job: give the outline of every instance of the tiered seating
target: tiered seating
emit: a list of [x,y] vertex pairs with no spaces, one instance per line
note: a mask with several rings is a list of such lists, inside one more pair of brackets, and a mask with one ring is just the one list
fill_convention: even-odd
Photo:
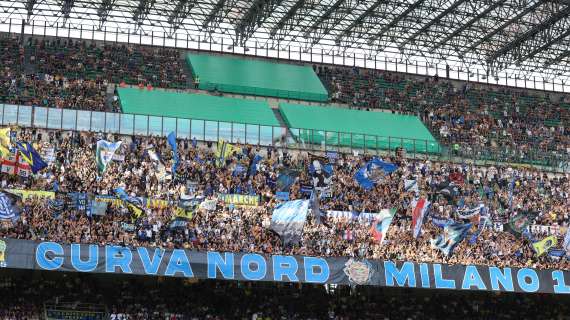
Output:
[[60,74],[68,78],[79,79],[101,79],[112,83],[140,84],[151,85],[155,87],[172,88],[186,88],[186,73],[178,50],[155,47],[133,46],[118,44],[111,44],[101,45],[82,41],[58,39],[54,40],[40,40],[31,38],[25,46],[34,56],[39,72],[53,75]]
[[318,74],[331,90],[332,99],[362,108],[377,108],[388,109],[394,112],[419,114],[432,131],[458,155],[501,161],[528,162],[534,164],[555,165],[568,159],[570,152],[570,140],[568,128],[570,124],[570,111],[567,105],[552,101],[543,96],[533,96],[505,89],[491,89],[489,86],[466,84],[461,88],[454,88],[451,83],[435,78],[422,80],[404,79],[400,75],[373,70],[363,70],[341,67],[316,67]]

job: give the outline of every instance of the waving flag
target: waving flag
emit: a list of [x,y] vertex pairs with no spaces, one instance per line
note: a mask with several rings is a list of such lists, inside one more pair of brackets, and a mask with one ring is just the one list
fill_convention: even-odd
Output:
[[20,208],[17,204],[21,199],[20,197],[14,194],[4,191],[0,191],[0,220],[13,220],[17,219],[20,213]]
[[419,188],[416,180],[406,179],[404,182],[404,191],[407,192],[415,192],[417,195],[419,192]]
[[274,209],[271,221],[271,229],[281,236],[285,244],[294,243],[298,243],[300,240],[302,235],[304,224],[306,220],[310,203],[310,200],[294,200],[279,204]]
[[188,219],[188,220],[192,219],[196,206],[188,206],[183,203],[185,202],[183,202],[179,203],[179,206],[174,209],[174,217],[177,218]]
[[26,178],[31,174],[31,169],[29,164],[25,161],[24,161],[19,152],[14,152],[16,153],[11,153],[9,157],[2,159],[1,168],[1,172],[13,175],[17,175]]
[[314,189],[311,193],[310,200],[310,207],[312,211],[312,213],[316,220],[317,224],[323,224],[327,226],[328,226],[326,219],[326,213],[320,210],[320,203],[319,198],[315,190]]
[[140,198],[134,197],[129,196],[123,188],[116,188],[114,191],[118,198],[122,200],[124,205],[129,211],[132,215],[132,219],[136,219],[142,216],[144,212],[141,208],[143,206],[141,201]]
[[567,230],[565,237],[563,241],[563,251],[564,249],[567,255],[570,255],[570,227],[568,227]]
[[258,163],[264,158],[260,155],[258,154],[257,153],[251,161],[249,166],[248,173],[249,176],[253,176],[257,174],[258,167]]
[[215,154],[216,158],[216,165],[219,167],[224,166],[225,164],[226,159],[234,153],[239,151],[241,149],[238,147],[228,143],[224,140],[223,139],[219,139],[216,150]]
[[333,171],[333,165],[330,163],[328,158],[312,154],[309,154],[309,158],[310,162],[308,171],[311,176],[314,188],[325,188],[329,187],[332,181]]
[[277,191],[285,192],[289,192],[289,191],[291,187],[294,183],[296,179],[299,175],[299,171],[292,169],[286,168],[282,170],[281,170],[277,179],[276,183],[276,187]]
[[121,146],[122,140],[114,143],[104,140],[100,140],[97,142],[96,157],[96,161],[99,173],[102,174],[105,170],[107,166],[112,160],[113,156],[118,148]]
[[430,202],[423,198],[418,200],[414,200],[412,203],[413,210],[412,215],[412,225],[413,235],[415,239],[420,235],[423,222],[425,216],[430,205]]
[[172,175],[174,175],[179,165],[179,156],[177,151],[177,147],[176,136],[175,132],[171,132],[168,136],[167,140],[172,150],[172,158],[173,162],[172,169]]
[[370,229],[370,232],[373,238],[377,243],[382,244],[388,233],[389,228],[394,216],[396,212],[395,208],[390,209],[383,209],[377,216],[372,225]]
[[367,164],[359,169],[354,176],[354,179],[358,182],[360,186],[366,190],[369,190],[373,188],[375,184],[376,184],[383,180],[384,176],[393,172],[397,170],[397,165],[391,163],[385,162],[377,158],[373,158],[371,161],[367,162]]
[[25,161],[29,164],[31,169],[34,174],[48,166],[46,162],[42,159],[39,153],[35,150],[31,144],[27,142],[22,143],[17,141],[16,145],[21,157]]
[[510,219],[508,223],[504,224],[504,230],[511,233],[517,237],[521,237],[526,229],[538,215],[538,214],[534,212],[530,212],[526,211],[528,212],[523,212],[517,215]]
[[475,207],[471,208],[465,207],[457,210],[456,214],[459,219],[471,219],[475,217],[481,213],[484,209],[485,205],[481,203]]
[[432,246],[433,247],[441,250],[443,254],[447,256],[451,256],[455,247],[466,237],[468,232],[472,225],[471,223],[464,224],[458,223],[453,223],[445,227],[443,234],[438,236],[430,241]]
[[9,157],[11,153],[10,151],[11,145],[11,141],[10,137],[11,133],[11,129],[9,128],[3,128],[1,129],[0,130],[0,157],[5,158]]
[[161,182],[165,180],[167,175],[166,170],[166,169],[160,158],[156,152],[153,146],[148,146],[150,147],[147,147],[146,151],[149,157],[152,161],[155,172],[157,179]]
[[547,237],[540,241],[538,241],[532,244],[532,246],[538,256],[540,256],[547,252],[551,248],[557,245],[557,237],[553,235]]
[[469,238],[469,243],[472,245],[476,243],[478,237],[484,230],[490,222],[490,218],[489,218],[488,214],[485,214],[481,213],[480,217],[479,215],[479,220],[477,230],[472,234],[470,240]]

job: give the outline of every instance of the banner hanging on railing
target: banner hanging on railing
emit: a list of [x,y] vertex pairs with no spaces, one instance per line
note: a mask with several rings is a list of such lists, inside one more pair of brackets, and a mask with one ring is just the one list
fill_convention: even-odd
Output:
[[140,247],[103,246],[79,244],[61,244],[53,242],[40,242],[12,239],[0,239],[0,268],[11,268],[55,271],[129,274],[229,280],[319,283],[324,284],[366,285],[430,289],[471,290],[505,292],[570,294],[570,272],[559,270],[537,270],[529,268],[503,268],[488,266],[403,262],[359,259],[342,257],[334,258],[306,257],[308,256],[262,255],[254,253],[240,253],[202,252],[179,249],[171,249]]

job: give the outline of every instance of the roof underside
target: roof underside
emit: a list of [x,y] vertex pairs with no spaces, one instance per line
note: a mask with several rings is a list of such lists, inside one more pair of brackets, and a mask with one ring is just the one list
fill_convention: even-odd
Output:
[[423,60],[427,63],[446,63],[467,68],[482,67],[490,76],[507,71],[520,77],[539,74],[544,78],[565,81],[570,75],[570,0],[294,0],[94,0],[14,0],[0,2],[0,22],[6,23],[9,18],[25,20],[30,23],[62,23],[68,25],[94,25],[96,29],[108,27],[145,33],[159,29],[170,35],[185,33],[203,38],[222,37],[237,47],[255,43],[261,47],[301,47],[305,50],[322,49],[328,54],[336,53],[392,56],[401,61]]

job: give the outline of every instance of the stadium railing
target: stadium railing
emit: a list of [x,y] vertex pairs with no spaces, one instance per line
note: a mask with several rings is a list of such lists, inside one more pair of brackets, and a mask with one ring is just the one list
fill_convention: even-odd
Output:
[[507,152],[490,153],[489,150],[477,150],[477,145],[468,151],[455,152],[441,145],[436,141],[336,132],[299,128],[291,128],[209,120],[179,118],[69,109],[61,109],[8,104],[0,104],[0,125],[15,125],[23,127],[112,133],[128,135],[153,136],[165,136],[174,131],[179,138],[215,142],[223,139],[232,143],[245,143],[253,145],[282,147],[286,148],[313,151],[381,155],[401,149],[406,150],[406,156],[412,158],[427,158],[439,161],[447,161],[463,163],[467,161],[482,165],[508,163],[512,165],[531,165],[547,171],[570,172],[569,161],[562,156],[558,157],[550,153],[534,152],[524,159],[519,158]]

